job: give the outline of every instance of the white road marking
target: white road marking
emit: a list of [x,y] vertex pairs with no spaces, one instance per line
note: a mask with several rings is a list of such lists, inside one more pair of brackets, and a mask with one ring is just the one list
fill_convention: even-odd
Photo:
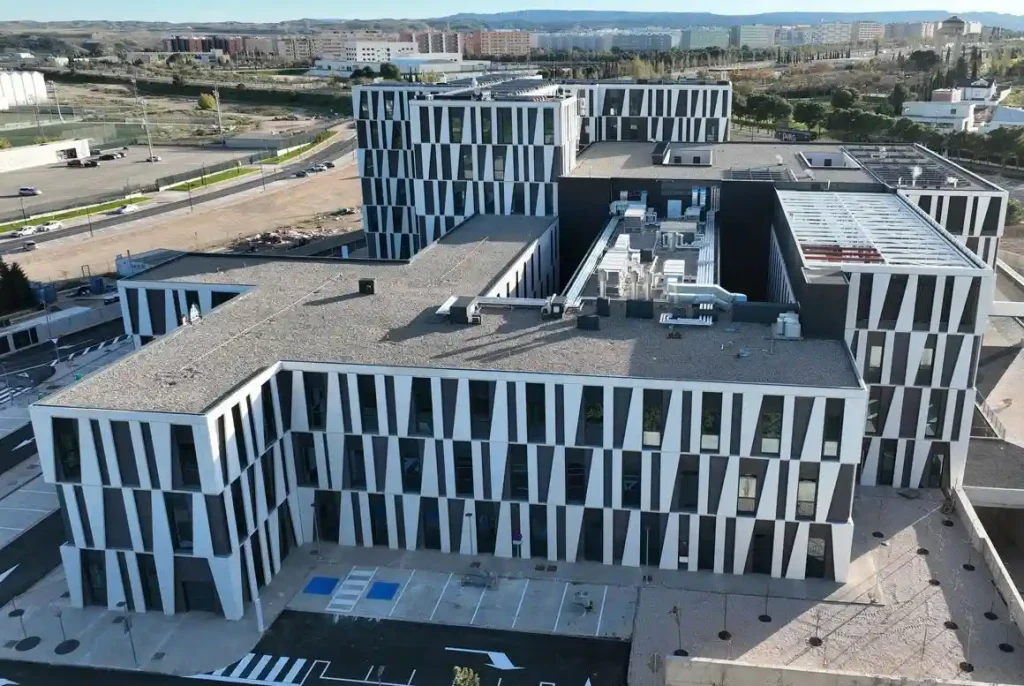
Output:
[[244,672],[246,667],[252,660],[254,656],[252,653],[248,653],[242,660],[240,660],[237,664],[235,668],[228,676],[237,678]]
[[402,586],[396,599],[394,605],[387,616],[392,616],[402,598],[404,592],[411,582],[416,570],[413,570],[409,577],[406,581]]
[[481,594],[481,595],[477,603],[473,614],[471,618],[470,624],[471,626],[474,622],[480,607],[483,599],[486,592],[486,588],[483,588]]
[[608,586],[605,586],[602,598],[601,608],[600,609],[598,618],[597,627],[594,635],[599,636],[607,595]]
[[560,618],[562,611],[563,606],[569,583],[570,582],[566,582],[561,599],[559,608],[554,625],[553,629],[553,633],[557,633],[557,629]]
[[453,576],[453,573],[450,573],[449,577],[446,581],[438,600],[434,607],[429,619],[432,621],[437,611],[440,604]]
[[411,674],[407,683],[411,685],[417,670],[413,669]]
[[512,628],[514,629],[523,605],[524,600],[526,595],[529,583],[529,579],[526,579],[522,595],[518,604],[517,608],[512,624]]
[[288,673],[284,679],[284,683],[292,683],[296,677],[302,669],[306,662],[306,659],[298,659],[295,664],[292,668]]

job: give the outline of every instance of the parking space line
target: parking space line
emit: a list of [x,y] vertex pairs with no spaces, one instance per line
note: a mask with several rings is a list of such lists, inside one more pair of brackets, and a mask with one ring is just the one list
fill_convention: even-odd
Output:
[[389,617],[393,615],[394,611],[397,609],[398,605],[401,600],[405,590],[410,584],[412,579],[415,574],[416,570],[414,569],[399,592],[398,596],[393,606],[388,615]]
[[18,510],[30,512],[47,513],[52,512],[54,509],[47,509],[29,508],[12,506],[8,506],[0,505],[0,510]]
[[525,597],[528,587],[529,583],[529,579],[526,579],[526,582],[524,586],[523,592],[517,607],[512,624],[512,628],[514,629],[522,608]]
[[607,595],[608,586],[605,586],[603,593],[601,607],[599,613],[596,630],[594,635],[597,636],[599,635],[602,621],[603,617],[603,613],[605,606]]
[[485,594],[486,594],[486,588],[483,588],[481,594],[481,595],[475,608],[472,616],[470,622],[471,626],[474,622],[480,607]]
[[25,527],[12,527],[0,526],[0,530],[19,531],[23,531]]
[[562,611],[563,606],[569,584],[569,582],[566,582],[561,599],[559,608],[554,625],[552,632],[556,634],[558,625]]
[[411,685],[413,681],[413,679],[416,673],[416,669],[413,669],[411,674],[407,683]]
[[442,592],[430,616],[429,620],[432,621],[447,589],[453,577],[454,573],[450,573],[448,578],[442,590]]

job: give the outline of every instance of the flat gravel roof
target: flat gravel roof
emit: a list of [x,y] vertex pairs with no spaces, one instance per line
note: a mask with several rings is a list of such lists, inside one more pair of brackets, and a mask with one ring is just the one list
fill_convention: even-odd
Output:
[[762,142],[736,142],[693,144],[668,144],[673,152],[712,150],[712,162],[707,166],[673,165],[655,165],[652,161],[652,153],[656,144],[647,142],[599,142],[591,145],[579,156],[577,167],[567,176],[575,178],[648,178],[672,180],[744,180],[743,175],[746,170],[767,170],[788,175],[788,183],[807,182],[824,182],[874,184],[883,187],[876,179],[861,168],[815,167],[812,171],[813,179],[806,176],[807,167],[799,157],[800,152],[841,153],[842,144]]
[[[119,362],[40,402],[48,406],[200,414],[255,374],[281,360],[409,367],[425,367],[830,387],[859,387],[860,383],[843,343],[830,340],[780,341],[771,346],[766,325],[725,323],[683,331],[681,340],[667,340],[667,329],[655,322],[615,316],[602,318],[600,331],[577,330],[575,319],[542,320],[537,309],[485,309],[481,326],[454,325],[435,313],[450,296],[482,294],[555,219],[487,216],[474,218],[406,263],[191,253],[134,277],[131,281],[250,285],[254,289],[229,301],[198,323],[177,329]],[[376,279],[376,295],[358,295],[358,279],[368,277]],[[737,356],[740,349],[751,351],[748,357]]]

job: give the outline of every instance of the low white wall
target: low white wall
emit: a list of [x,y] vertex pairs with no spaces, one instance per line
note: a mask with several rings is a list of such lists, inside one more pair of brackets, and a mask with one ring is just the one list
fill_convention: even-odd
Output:
[[[981,682],[965,681],[872,677],[859,674],[835,671],[803,669],[788,667],[764,666],[721,660],[699,658],[665,657],[665,686],[919,686],[981,686]],[[985,686],[996,686],[989,682]]]
[[[44,321],[37,324],[33,327],[37,332],[38,343],[15,350],[11,341],[11,353],[1,356],[3,357],[41,345],[53,345],[51,339],[68,335],[121,318],[121,307],[119,303],[113,303],[58,319],[53,319],[48,323]],[[0,334],[0,336],[6,336],[10,337],[14,334]]]
[[973,548],[979,552],[982,559],[973,564],[984,564],[988,569],[999,592],[1007,604],[1010,615],[1020,632],[1024,635],[1024,602],[998,555],[973,507],[964,491],[955,487],[953,494],[958,514],[968,531]]
[[[60,163],[72,158],[85,158],[89,156],[90,149],[88,140],[69,140],[43,144],[16,147],[0,150],[0,173]],[[58,151],[75,150],[75,154],[68,154],[63,157],[58,156]]]

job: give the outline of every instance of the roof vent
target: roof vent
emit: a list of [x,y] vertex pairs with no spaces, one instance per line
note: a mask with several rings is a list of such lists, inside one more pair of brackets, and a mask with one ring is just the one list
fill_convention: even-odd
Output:
[[361,295],[375,295],[375,279],[371,278],[362,278],[358,280],[358,290]]
[[577,317],[577,329],[595,331],[600,330],[600,317],[597,315],[581,315]]
[[470,324],[477,325],[481,323],[480,308],[479,304],[476,298],[463,296],[458,298],[452,304],[449,311],[450,321],[457,324],[470,325]]
[[552,296],[547,299],[545,304],[541,309],[541,317],[547,319],[559,319],[563,317],[565,309],[565,299],[561,297]]

